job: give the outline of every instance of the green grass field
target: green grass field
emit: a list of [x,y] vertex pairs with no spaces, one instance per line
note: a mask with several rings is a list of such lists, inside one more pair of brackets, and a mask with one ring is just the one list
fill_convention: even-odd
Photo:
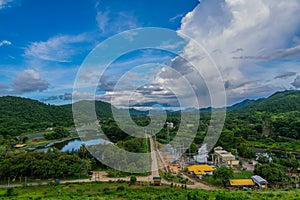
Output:
[[295,189],[287,190],[283,190],[249,191],[238,191],[220,190],[214,191],[194,190],[178,188],[172,188],[168,186],[153,186],[147,187],[147,183],[141,183],[131,186],[127,183],[74,183],[72,184],[56,185],[30,187],[7,189],[0,189],[0,199],[44,199],[91,199],[128,199],[132,200],[139,199],[175,199],[173,200],[198,199],[224,200],[228,199],[232,200],[237,199],[276,199],[280,200],[283,199],[300,199],[300,195],[299,190]]
[[291,139],[290,141],[286,142],[275,142],[269,143],[262,141],[248,141],[251,146],[260,148],[273,149],[278,149],[284,151],[291,151],[300,153],[300,147],[299,142]]
[[250,178],[254,175],[253,172],[246,171],[242,171],[239,173],[234,173],[233,175],[233,179],[252,179]]

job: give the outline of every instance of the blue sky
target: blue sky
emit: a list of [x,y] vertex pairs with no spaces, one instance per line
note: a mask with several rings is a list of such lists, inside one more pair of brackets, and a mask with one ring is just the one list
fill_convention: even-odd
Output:
[[[162,1],[154,0],[150,1],[132,0],[105,0],[101,1],[91,0],[0,0],[0,96],[13,95],[32,98],[49,103],[59,104],[70,103],[72,95],[80,99],[91,98],[92,94],[82,94],[78,91],[73,91],[73,86],[78,70],[86,57],[98,44],[120,32],[136,28],[151,27],[167,28],[189,36],[203,46],[217,67],[222,77],[227,96],[227,104],[231,104],[247,98],[257,98],[267,96],[277,91],[300,88],[300,2],[296,0],[283,1],[255,0],[250,3],[245,0],[238,1],[230,0],[204,0],[200,2],[196,0],[166,0]],[[159,50],[141,50],[120,56],[105,74],[104,78],[100,81],[96,96],[101,100],[110,100],[112,94],[111,90],[122,74],[126,73],[129,69],[133,69],[132,79],[134,83],[134,77],[142,77],[153,82],[143,85],[133,96],[132,104],[141,105],[155,102],[177,107],[177,102],[173,97],[168,86],[172,85],[179,92],[184,93],[185,89],[182,85],[171,80],[174,75],[174,69],[183,74],[195,90],[203,107],[209,106],[209,95],[205,84],[212,84],[217,81],[214,71],[199,59],[193,50],[193,43],[186,39],[178,39],[178,55]],[[203,68],[210,80],[207,82],[191,69],[192,67],[181,61],[180,56],[189,58]],[[113,94],[121,99],[115,103],[122,107],[122,100],[125,91]],[[134,70],[133,68],[140,65],[145,66],[144,70]],[[177,45],[176,41],[170,45]],[[102,88],[111,89],[106,91]]]

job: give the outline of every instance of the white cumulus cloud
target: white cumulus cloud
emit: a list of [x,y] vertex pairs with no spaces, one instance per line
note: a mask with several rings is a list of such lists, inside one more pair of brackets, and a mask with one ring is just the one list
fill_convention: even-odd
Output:
[[2,40],[0,43],[0,47],[3,46],[7,45],[11,45],[12,43],[10,41],[6,40]]
[[16,78],[12,79],[12,93],[19,94],[38,91],[41,92],[49,88],[49,82],[45,80],[41,79],[40,74],[34,70],[30,69],[28,69],[18,73]]
[[[271,72],[272,71],[259,63],[263,60],[282,59],[288,59],[295,58],[299,53],[299,46],[290,46],[295,38],[295,34],[300,28],[300,0],[280,0],[276,1],[270,0],[203,0],[194,10],[189,13],[182,19],[182,23],[178,33],[187,35],[193,38],[207,50],[218,67],[226,84],[232,86],[227,88],[227,94],[230,102],[247,97],[258,97],[258,95],[266,95],[280,88],[275,85],[267,85],[266,78],[277,76]],[[202,62],[201,58],[195,54],[195,48],[194,43],[188,43],[184,50],[183,55],[190,58],[198,63],[200,67],[205,67]],[[206,73],[211,74],[212,81],[215,73],[213,70],[206,69]],[[241,57],[247,59],[233,59],[236,57]],[[246,58],[263,58],[261,59],[248,59]],[[202,87],[199,83],[197,87]]]

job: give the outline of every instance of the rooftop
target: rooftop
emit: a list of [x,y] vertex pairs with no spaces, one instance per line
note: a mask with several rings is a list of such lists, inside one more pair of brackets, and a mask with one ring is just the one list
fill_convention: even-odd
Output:
[[232,153],[225,150],[221,147],[217,147],[214,149],[214,153],[218,156],[222,158],[222,159],[227,161],[230,160],[235,160],[235,157]]
[[13,147],[17,148],[21,148],[26,146],[26,144],[17,144]]
[[189,172],[190,171],[194,172],[194,174],[199,175],[204,175],[206,171],[207,172],[210,172],[214,170],[211,166],[207,165],[194,165],[187,167]]
[[260,184],[268,184],[268,182],[260,176],[256,175],[255,175],[253,176],[252,177],[253,181],[254,181]]
[[230,185],[233,186],[251,186],[255,185],[252,179],[231,179],[230,181]]

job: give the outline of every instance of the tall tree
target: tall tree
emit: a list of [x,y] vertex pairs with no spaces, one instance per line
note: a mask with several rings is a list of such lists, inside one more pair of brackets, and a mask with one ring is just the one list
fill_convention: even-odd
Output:
[[228,168],[222,165],[222,166],[216,169],[213,173],[213,177],[214,179],[218,179],[221,180],[223,186],[225,187],[229,184],[229,180],[233,177],[233,172],[232,168]]

